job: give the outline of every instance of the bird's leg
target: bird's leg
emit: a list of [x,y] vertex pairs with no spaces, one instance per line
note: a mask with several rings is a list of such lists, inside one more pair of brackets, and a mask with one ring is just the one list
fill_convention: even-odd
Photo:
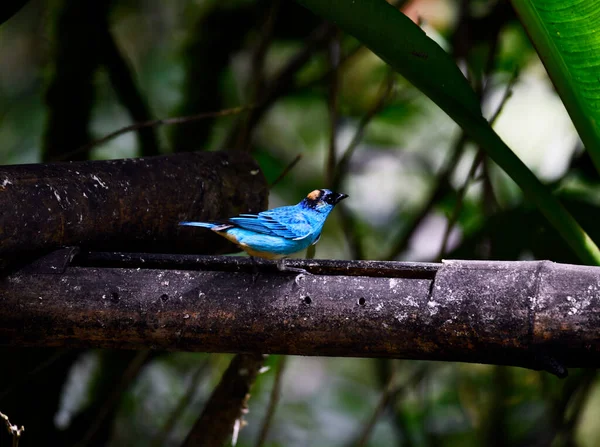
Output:
[[286,266],[285,262],[286,260],[285,258],[281,258],[276,261],[276,264],[279,271],[286,272],[292,272],[311,275],[311,273],[306,270],[301,268],[291,267]]
[[260,275],[260,272],[257,264],[255,258],[251,255],[249,255],[251,261],[253,266],[253,276],[252,280],[253,284],[257,282],[256,281]]

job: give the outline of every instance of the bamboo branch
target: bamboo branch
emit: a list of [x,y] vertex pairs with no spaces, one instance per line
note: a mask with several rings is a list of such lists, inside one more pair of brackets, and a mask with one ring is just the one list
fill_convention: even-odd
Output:
[[517,262],[448,261],[442,264],[408,264],[395,262],[288,260],[288,266],[305,269],[312,274],[300,275],[279,271],[272,262],[258,262],[261,274],[254,282],[253,265],[248,258],[128,254],[92,254],[76,257],[62,272],[39,263],[36,268],[18,270],[0,280],[0,346],[34,346],[107,347],[195,351],[397,358],[502,364],[547,370],[563,377],[567,367],[597,367],[600,363],[600,288],[600,268],[546,262]]

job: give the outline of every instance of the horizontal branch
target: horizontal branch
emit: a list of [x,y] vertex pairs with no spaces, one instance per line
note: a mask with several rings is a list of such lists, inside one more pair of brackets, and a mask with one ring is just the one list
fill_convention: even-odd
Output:
[[288,266],[304,268],[313,274],[301,275],[277,271],[273,263],[259,261],[260,275],[255,279],[252,264],[248,258],[104,253],[90,253],[76,256],[62,264],[52,257],[15,272],[0,280],[0,346],[65,346],[250,353],[269,353],[332,356],[377,357],[456,361],[513,365],[546,370],[564,376],[564,367],[600,367],[600,268],[544,262],[517,262],[448,261],[442,264],[354,261],[288,260]]
[[184,231],[177,225],[180,220],[207,220],[234,215],[240,212],[257,212],[266,208],[268,190],[266,181],[255,161],[246,154],[233,152],[202,152],[133,159],[5,166],[0,166],[0,255],[22,255],[25,251],[46,250],[65,245],[85,245],[92,248],[129,250],[134,251],[205,252],[218,253],[231,246],[223,239],[208,232]]

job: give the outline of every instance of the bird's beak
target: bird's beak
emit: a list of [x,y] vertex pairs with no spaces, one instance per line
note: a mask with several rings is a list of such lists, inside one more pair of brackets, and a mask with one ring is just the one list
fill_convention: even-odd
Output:
[[335,198],[335,204],[339,203],[339,202],[348,197],[348,195],[343,193],[338,193]]

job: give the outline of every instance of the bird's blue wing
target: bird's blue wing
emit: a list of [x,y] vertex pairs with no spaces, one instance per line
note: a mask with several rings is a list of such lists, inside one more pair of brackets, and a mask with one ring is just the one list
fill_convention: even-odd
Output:
[[304,215],[301,210],[294,206],[289,206],[266,211],[256,214],[245,214],[229,219],[230,222],[237,226],[248,230],[270,235],[281,237],[288,239],[299,240],[309,236],[313,230],[311,225]]

